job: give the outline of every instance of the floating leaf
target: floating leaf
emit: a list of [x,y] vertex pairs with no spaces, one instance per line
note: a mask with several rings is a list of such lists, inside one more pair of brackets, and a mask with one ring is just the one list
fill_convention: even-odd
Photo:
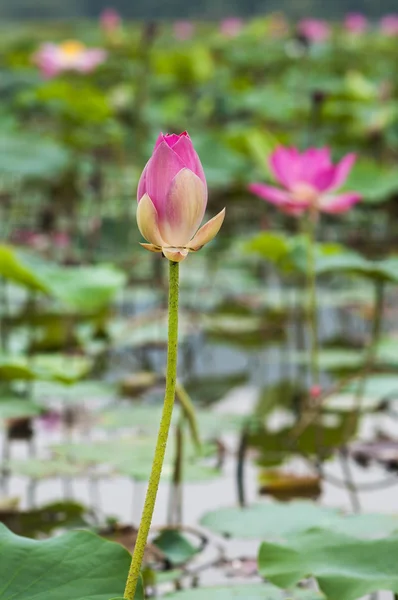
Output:
[[312,576],[316,578],[320,588],[327,598],[343,600],[355,600],[368,594],[383,590],[398,592],[398,575],[394,558],[398,551],[398,536],[375,540],[363,540],[329,530],[313,530],[291,536],[284,542],[277,543],[265,542],[261,545],[259,555],[259,567],[261,575],[282,588],[293,586],[303,579]]
[[294,532],[303,531],[312,527],[328,525],[336,515],[337,511],[319,506],[313,503],[301,501],[286,503],[275,503],[259,504],[244,508],[232,507],[218,509],[208,513],[201,518],[201,525],[208,528],[214,532],[225,536],[244,539],[273,538],[283,538]]
[[38,416],[36,415],[42,414],[43,408],[34,402],[26,398],[10,397],[9,398],[5,397],[0,399],[0,419],[7,419]]
[[201,524],[214,532],[231,537],[255,539],[262,538],[284,539],[313,528],[319,528],[342,532],[346,531],[350,534],[359,538],[382,537],[398,530],[398,517],[391,515],[383,515],[371,514],[346,516],[336,509],[322,507],[314,503],[306,501],[293,501],[288,503],[276,502],[259,504],[244,508],[232,507],[219,509],[208,513],[201,518]]
[[169,560],[172,565],[177,566],[187,563],[190,560],[198,553],[198,548],[196,547],[178,530],[166,529],[159,534],[152,542],[155,546],[161,550],[165,557]]

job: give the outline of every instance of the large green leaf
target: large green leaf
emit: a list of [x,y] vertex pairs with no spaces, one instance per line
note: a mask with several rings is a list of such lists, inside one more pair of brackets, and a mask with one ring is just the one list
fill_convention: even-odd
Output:
[[46,139],[42,136],[25,133],[3,133],[0,138],[0,146],[2,149],[2,157],[0,165],[0,174],[4,175],[11,174],[14,176],[39,179],[44,180],[54,178],[65,170],[68,166],[70,157],[66,149],[56,142],[50,139]]
[[366,201],[373,203],[378,203],[389,199],[392,195],[398,191],[398,175],[397,170],[393,167],[388,167],[380,163],[366,159],[362,159],[357,161],[354,167],[345,187],[349,190],[354,190],[362,195]]
[[346,250],[333,254],[318,257],[316,263],[316,270],[318,275],[329,273],[333,274],[338,273],[362,276],[373,280],[377,280],[394,283],[398,283],[398,259],[395,257],[390,257],[386,259],[376,261],[368,259],[353,251]]
[[113,266],[105,264],[86,267],[69,267],[61,266],[38,257],[31,253],[3,244],[0,248],[0,275],[30,289],[48,294],[74,310],[85,312],[95,312],[108,305],[125,283],[125,274]]
[[396,566],[396,558],[398,551],[398,535],[378,540],[363,540],[329,530],[313,530],[289,537],[286,541],[279,543],[264,542],[260,547],[259,558],[260,573],[276,585],[283,588],[293,586],[301,580],[310,576],[315,577],[322,591],[332,600],[354,600],[376,591],[389,590],[398,593],[398,574]]
[[16,418],[37,416],[42,412],[43,408],[34,402],[26,398],[14,397],[13,396],[0,398],[0,420]]
[[2,244],[0,247],[0,273],[2,276],[30,289],[46,293],[48,291],[45,284],[36,273],[33,265],[31,264],[32,260],[28,260],[32,257],[28,253],[15,249],[14,247]]
[[348,533],[359,538],[378,537],[398,531],[398,518],[393,515],[381,515],[373,514],[345,516],[336,509],[323,507],[308,501],[294,501],[289,503],[283,502],[277,502],[258,504],[247,508],[231,507],[218,509],[208,513],[202,517],[201,524],[217,533],[232,537],[256,539],[261,538],[283,539],[295,534],[314,528],[321,528]]
[[50,355],[36,355],[32,357],[24,356],[16,356],[0,355],[0,379],[5,381],[20,380],[37,380],[54,381],[66,384],[71,384],[83,378],[90,370],[92,364],[89,358],[81,356],[73,356],[57,354]]
[[123,592],[131,558],[129,553],[120,545],[104,540],[89,532],[72,532],[44,541],[36,541],[14,535],[4,526],[0,524],[0,600],[107,600],[114,596],[120,596]]
[[[68,461],[83,467],[98,465],[107,465],[111,473],[115,473],[143,481],[147,481],[151,470],[155,446],[155,437],[141,436],[136,435],[118,439],[117,445],[112,441],[98,441],[87,444],[83,443],[58,445],[53,448],[54,452],[59,456],[65,457]],[[183,466],[184,480],[189,481],[204,481],[218,477],[221,473],[218,469],[203,463],[191,450],[184,458]],[[169,480],[174,472],[174,440],[170,440],[167,446],[166,455],[162,471],[162,478]]]

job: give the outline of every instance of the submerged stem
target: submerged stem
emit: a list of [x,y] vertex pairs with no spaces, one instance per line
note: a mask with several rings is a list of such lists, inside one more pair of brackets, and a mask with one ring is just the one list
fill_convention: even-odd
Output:
[[179,274],[179,263],[169,262],[169,291],[168,314],[168,342],[165,397],[152,468],[149,481],[142,515],[124,594],[125,600],[134,600],[136,590],[145,549],[153,515],[166,448],[174,404],[177,371],[178,325]]
[[315,234],[317,218],[316,212],[309,214],[308,225],[308,244],[307,267],[308,303],[308,316],[311,344],[310,353],[311,386],[319,386],[319,351],[318,328],[317,298],[316,283],[316,277]]

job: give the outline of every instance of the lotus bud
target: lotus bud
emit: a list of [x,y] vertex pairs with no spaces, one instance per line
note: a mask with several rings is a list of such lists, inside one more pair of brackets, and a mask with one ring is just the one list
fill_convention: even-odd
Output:
[[159,135],[152,155],[144,169],[139,182],[137,194],[138,205],[137,212],[137,221],[140,232],[148,243],[141,245],[153,252],[162,252],[170,261],[179,262],[185,259],[189,253],[198,250],[213,239],[220,229],[225,216],[225,209],[204,225],[198,229],[203,219],[207,204],[207,186],[203,168],[188,133],[184,131],[181,135],[173,134]]

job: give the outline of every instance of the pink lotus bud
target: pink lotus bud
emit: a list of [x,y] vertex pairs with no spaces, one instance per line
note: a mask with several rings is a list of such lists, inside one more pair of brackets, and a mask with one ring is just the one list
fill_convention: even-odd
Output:
[[243,20],[239,18],[232,17],[225,19],[221,22],[220,27],[220,33],[226,37],[230,37],[231,38],[235,37],[239,35],[243,27]]
[[320,397],[322,393],[322,390],[321,386],[317,385],[313,385],[310,389],[310,398],[315,400],[316,399]]
[[337,164],[332,163],[329,148],[311,148],[302,153],[295,148],[278,147],[270,158],[269,165],[275,179],[280,184],[281,188],[258,183],[254,183],[249,186],[249,190],[260,197],[277,206],[285,213],[298,216],[307,210],[312,209],[332,214],[344,213],[361,200],[360,194],[353,192],[347,192],[336,195],[337,190],[344,184],[356,159],[355,154],[348,154]]
[[331,31],[330,27],[326,21],[316,19],[312,19],[308,18],[300,21],[297,29],[299,34],[306,38],[309,42],[316,43],[320,43],[326,41],[330,36]]
[[189,40],[193,37],[195,30],[194,24],[190,21],[176,21],[173,26],[174,34],[175,38],[181,41]]
[[137,221],[141,234],[150,243],[142,245],[150,251],[161,252],[170,260],[177,262],[184,260],[190,251],[197,251],[215,237],[221,227],[225,214],[225,209],[198,230],[206,209],[207,201],[207,185],[202,165],[187,132],[180,134],[159,134],[152,156],[144,169],[139,182],[137,194],[138,205],[137,212]]
[[398,14],[390,14],[392,15],[387,15],[381,19],[380,24],[380,28],[383,33],[388,36],[398,36]]
[[119,14],[115,9],[111,8],[107,8],[100,14],[100,25],[105,33],[112,33],[120,28],[122,20]]
[[367,30],[368,26],[368,20],[363,14],[359,13],[349,13],[346,17],[344,21],[344,26],[347,31],[354,34],[359,34],[363,33]]

